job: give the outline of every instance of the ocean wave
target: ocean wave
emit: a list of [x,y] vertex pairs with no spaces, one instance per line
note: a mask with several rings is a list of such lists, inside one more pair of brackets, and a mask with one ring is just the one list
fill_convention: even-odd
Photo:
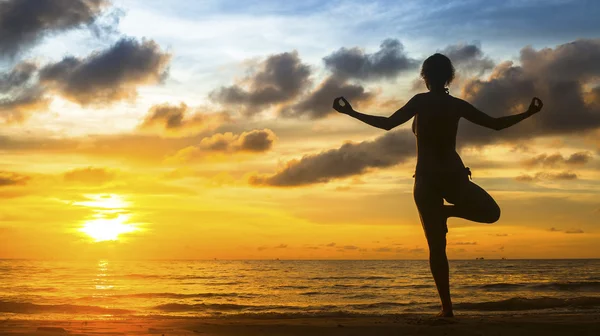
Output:
[[313,291],[310,291],[306,292],[302,292],[297,295],[307,296],[311,296],[326,295],[336,295],[339,293],[331,292]]
[[232,304],[226,303],[205,303],[193,304],[171,303],[156,306],[153,308],[165,312],[194,312],[215,311],[220,312],[241,311],[248,310],[252,311],[271,310],[295,308],[293,306],[255,305]]
[[302,312],[306,313],[321,312],[342,312],[365,311],[371,310],[375,311],[379,309],[391,309],[399,307],[404,307],[415,303],[381,302],[367,303],[341,305],[327,305],[305,306],[279,305],[254,305],[226,303],[205,303],[193,304],[171,303],[155,306],[154,309],[164,312],[172,313],[183,312],[233,313],[252,312],[256,313],[261,312],[275,312],[279,313],[292,312]]
[[600,307],[600,297],[586,297],[564,298],[543,297],[539,298],[531,298],[515,297],[505,300],[484,302],[466,303],[460,303],[454,304],[454,307],[458,309],[482,311],[515,311],[532,310],[556,308],[589,308]]
[[362,294],[358,294],[346,296],[343,297],[346,299],[373,299],[378,297],[377,295],[368,293],[364,293]]
[[276,286],[273,288],[278,289],[308,289],[312,288],[310,286],[298,285],[283,285],[279,286]]
[[376,302],[378,303],[374,303],[354,304],[344,306],[347,307],[353,310],[368,310],[387,309],[392,308],[403,307],[409,305],[410,305],[410,303],[388,302]]
[[490,291],[524,291],[522,290],[531,291],[575,291],[596,292],[600,292],[600,281],[584,281],[582,282],[557,282],[535,283],[498,283],[470,286],[464,286],[467,288],[475,288]]
[[391,277],[379,276],[332,276],[328,277],[314,277],[308,279],[310,280],[391,280],[395,279]]
[[[249,298],[253,298],[261,295],[258,294],[248,293],[218,293],[214,292],[200,293],[142,293],[122,294],[118,294],[101,296],[100,298],[140,298],[144,299],[161,298],[181,299],[192,298],[215,298],[224,297]],[[83,297],[82,300],[89,299],[96,299],[100,297]]]
[[5,313],[31,314],[50,313],[79,314],[102,315],[120,315],[133,313],[133,311],[124,309],[108,308],[96,306],[89,306],[65,304],[51,305],[43,305],[26,302],[22,302],[0,301],[0,312]]

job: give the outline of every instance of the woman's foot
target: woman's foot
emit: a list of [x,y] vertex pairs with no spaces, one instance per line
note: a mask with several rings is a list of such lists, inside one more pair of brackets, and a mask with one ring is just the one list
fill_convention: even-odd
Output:
[[451,310],[447,311],[443,310],[436,315],[436,317],[454,317],[453,311]]

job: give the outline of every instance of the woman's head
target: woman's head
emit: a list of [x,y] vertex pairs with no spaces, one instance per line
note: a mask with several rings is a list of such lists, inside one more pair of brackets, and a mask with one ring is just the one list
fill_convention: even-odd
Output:
[[425,60],[422,66],[421,72],[421,76],[425,81],[427,88],[431,90],[435,88],[440,89],[445,87],[451,83],[455,75],[455,70],[449,58],[439,53],[436,53]]

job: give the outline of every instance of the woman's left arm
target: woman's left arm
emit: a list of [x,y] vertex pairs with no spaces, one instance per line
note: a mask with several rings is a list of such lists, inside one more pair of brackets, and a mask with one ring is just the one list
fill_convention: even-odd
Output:
[[[343,97],[339,97],[334,100],[333,108],[340,113],[346,114],[374,127],[386,130],[390,130],[404,123],[414,116],[417,110],[415,107],[415,96],[401,108],[388,117],[370,115],[361,113],[353,109],[348,101]],[[340,105],[342,101],[345,105]]]

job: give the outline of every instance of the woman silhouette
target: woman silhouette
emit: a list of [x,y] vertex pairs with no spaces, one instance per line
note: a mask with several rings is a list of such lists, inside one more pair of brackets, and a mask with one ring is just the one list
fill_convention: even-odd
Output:
[[[470,171],[463,163],[455,148],[458,124],[461,117],[481,126],[496,130],[500,130],[514,125],[540,111],[544,105],[539,98],[533,98],[527,111],[520,114],[495,118],[480,111],[464,100],[449,95],[447,87],[454,78],[455,71],[450,59],[441,54],[436,53],[425,60],[422,66],[421,73],[429,92],[415,95],[404,106],[388,117],[368,115],[355,111],[344,97],[339,97],[334,100],[333,107],[336,111],[351,116],[377,128],[390,130],[406,122],[414,116],[412,128],[417,140],[417,161],[415,175],[414,198],[428,244],[430,253],[430,267],[442,304],[442,309],[438,316],[452,317],[453,313],[449,287],[449,270],[446,249],[447,218],[458,217],[477,222],[486,223],[496,222],[500,216],[500,209],[492,197],[484,190],[469,180]],[[444,205],[444,199],[448,202],[453,205]]]

